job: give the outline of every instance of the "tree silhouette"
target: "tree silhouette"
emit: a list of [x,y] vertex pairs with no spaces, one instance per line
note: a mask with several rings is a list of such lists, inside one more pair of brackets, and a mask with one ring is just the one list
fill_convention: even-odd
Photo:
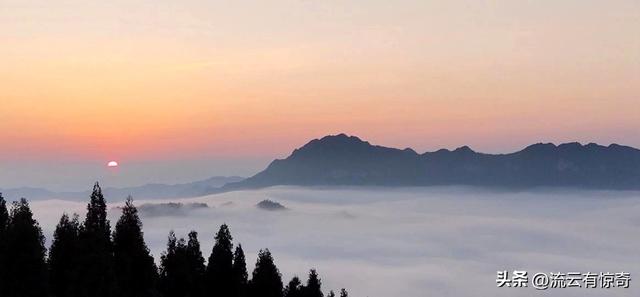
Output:
[[167,246],[167,251],[161,256],[160,281],[160,287],[163,296],[172,297],[186,297],[203,296],[202,291],[202,284],[204,268],[204,260],[201,255],[198,241],[197,240],[197,233],[193,231],[189,234],[189,244],[186,244],[184,239],[177,240],[172,230],[169,235]]
[[282,297],[283,291],[283,286],[280,272],[279,271],[274,263],[273,257],[268,249],[264,249],[259,252],[255,268],[253,272],[249,287],[249,297]]
[[302,297],[303,295],[303,290],[304,288],[300,280],[297,276],[294,276],[286,287],[284,291],[284,297]]
[[328,293],[327,297],[335,297],[335,294],[333,290],[332,290]]
[[233,260],[233,250],[232,237],[227,225],[223,223],[215,237],[215,243],[208,261],[206,273],[206,281],[208,285],[209,296],[232,296],[234,291],[232,264]]
[[246,290],[248,279],[248,272],[247,272],[245,255],[241,245],[239,243],[234,252],[232,272],[234,288],[234,296],[238,297],[242,297],[246,296]]
[[126,200],[125,205],[122,209],[122,214],[116,225],[113,238],[114,263],[116,296],[121,297],[152,297],[156,295],[157,270],[153,259],[144,241],[141,222],[130,195]]
[[[8,213],[5,199],[0,192],[0,280],[5,280],[6,265],[4,264],[5,250],[7,238],[6,237],[6,231],[9,219],[9,213]],[[5,285],[5,281],[0,281],[0,296],[5,296],[4,289]]]
[[190,296],[204,296],[204,286],[203,284],[206,267],[205,268],[204,259],[198,238],[198,233],[195,231],[191,231],[188,235],[188,242],[186,248],[186,255],[188,266],[189,282],[191,283],[190,288],[191,286]]
[[[6,202],[1,192],[0,194],[0,239],[5,239],[4,238],[5,231],[6,229],[8,224],[9,218],[9,214],[7,210],[6,203]],[[0,244],[2,242],[4,242],[0,240]]]
[[50,283],[51,293],[53,297],[66,297],[77,296],[78,292],[77,281],[78,261],[77,257],[79,246],[79,225],[78,216],[75,214],[71,220],[67,214],[63,214],[54,232],[54,236],[49,255]]
[[[127,198],[114,232],[110,235],[110,224],[107,218],[107,205],[98,183],[95,183],[88,207],[85,221],[80,225],[77,214],[70,218],[67,214],[63,214],[55,229],[48,260],[44,260],[46,252],[42,232],[25,198],[13,203],[11,211],[7,211],[5,200],[0,193],[0,297],[212,297],[322,297],[321,282],[315,270],[311,270],[305,287],[297,276],[291,280],[284,291],[281,276],[268,249],[260,250],[250,282],[248,278],[245,255],[241,244],[233,251],[232,237],[226,223],[221,226],[215,237],[215,242],[207,267],[204,263],[197,232],[191,231],[188,235],[188,243],[182,238],[178,240],[172,230],[169,235],[166,252],[161,255],[160,276],[144,239],[141,220],[131,198]],[[340,297],[348,297],[346,290],[342,289]],[[328,296],[335,297],[333,290]]]
[[[174,232],[170,231],[167,244],[167,250],[161,255],[161,260],[159,280],[160,282],[159,287],[163,296],[179,297],[186,296],[184,292],[186,288],[186,280],[183,278],[186,274],[186,260],[183,254],[179,252],[177,239]],[[185,250],[184,245],[184,240],[182,239],[180,243],[182,250]]]
[[311,269],[309,275],[307,282],[307,284],[304,288],[303,292],[305,297],[323,297],[323,294],[321,290],[321,282],[315,269]]
[[87,207],[87,212],[85,220],[80,229],[80,245],[79,253],[80,263],[78,272],[79,282],[80,297],[109,297],[113,295],[113,255],[111,237],[110,224],[107,218],[106,203],[100,187],[97,182],[93,188],[89,203]]
[[342,288],[340,293],[340,297],[348,297],[348,293],[345,288]]
[[5,285],[3,297],[38,297],[47,296],[47,271],[45,259],[46,250],[44,246],[44,237],[38,224],[35,220],[28,203],[24,198],[19,201],[13,203],[6,231],[6,244],[3,268],[5,271],[2,281]]

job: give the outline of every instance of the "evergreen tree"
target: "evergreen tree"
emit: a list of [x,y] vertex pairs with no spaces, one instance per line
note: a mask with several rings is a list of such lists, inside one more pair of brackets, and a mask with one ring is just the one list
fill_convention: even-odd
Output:
[[[305,287],[297,276],[291,280],[284,291],[281,276],[268,249],[260,250],[252,278],[249,282],[245,256],[241,245],[237,246],[234,252],[231,234],[227,225],[222,225],[215,237],[216,241],[206,268],[196,231],[189,232],[188,244],[184,239],[177,240],[173,231],[169,235],[167,251],[161,256],[160,276],[144,240],[141,222],[131,197],[127,199],[111,239],[110,226],[107,216],[107,205],[97,182],[88,205],[86,218],[83,224],[79,223],[77,214],[70,218],[64,213],[56,227],[48,261],[44,260],[46,252],[42,232],[30,209],[28,202],[24,199],[14,203],[10,213],[6,210],[6,202],[0,193],[0,297],[149,297],[204,297],[204,284],[210,285],[207,296],[224,297],[323,297],[320,279],[315,269],[311,270]],[[339,297],[348,297],[347,290],[341,289]],[[336,297],[332,290],[327,297]]]
[[66,297],[77,296],[78,292],[77,283],[77,278],[78,264],[77,255],[79,247],[79,223],[77,214],[71,220],[68,215],[64,214],[61,219],[54,232],[54,236],[49,255],[50,285],[52,296],[57,297]]
[[186,274],[186,262],[185,255],[184,240],[181,240],[179,245],[174,232],[170,231],[168,238],[167,249],[162,255],[161,260],[159,282],[159,287],[163,296],[172,297],[180,297],[187,296],[185,292],[187,284],[185,278]]
[[303,291],[305,297],[323,297],[323,294],[321,290],[321,282],[315,269],[311,269],[309,275],[307,283]]
[[208,285],[208,296],[232,296],[234,291],[233,276],[232,272],[233,264],[233,250],[232,237],[227,225],[223,223],[215,237],[215,243],[208,261],[206,273],[206,281]]
[[204,258],[202,254],[200,244],[198,238],[198,233],[195,231],[191,231],[188,235],[188,240],[186,248],[186,255],[188,266],[189,280],[191,291],[190,295],[195,297],[200,296],[204,296],[204,287],[203,282],[206,268],[204,262]]
[[157,272],[154,260],[145,244],[142,229],[142,224],[139,218],[136,207],[133,204],[132,198],[129,195],[122,210],[122,214],[116,225],[113,238],[114,263],[116,296],[121,297],[152,297],[156,295],[156,290]]
[[232,268],[233,274],[234,292],[236,297],[242,297],[246,296],[246,290],[248,279],[248,274],[246,266],[246,261],[244,253],[241,245],[239,244],[234,251],[233,266]]
[[268,249],[264,249],[259,252],[258,257],[249,286],[249,297],[282,297],[283,291],[283,286],[280,272],[279,271],[274,263],[273,257]]
[[44,237],[41,230],[30,209],[28,202],[24,198],[13,204],[6,231],[5,254],[3,268],[5,271],[2,281],[5,285],[2,297],[38,297],[47,296],[47,269],[45,259],[46,250],[44,246]]
[[167,250],[161,257],[160,280],[160,287],[163,296],[174,297],[186,297],[203,296],[202,291],[202,284],[204,268],[204,260],[201,255],[197,234],[193,230],[189,235],[189,242],[187,245],[184,239],[177,240],[172,230],[169,235]]
[[[0,195],[0,239],[5,239],[4,238],[4,234],[8,224],[9,218],[9,214],[7,210],[6,203],[6,202],[1,192]],[[0,243],[4,241],[0,240]]]
[[0,194],[0,296],[5,296],[4,291],[5,282],[1,280],[5,279],[4,273],[5,275],[7,266],[4,264],[5,250],[5,246],[7,238],[6,237],[6,231],[9,219],[9,214],[6,207],[6,202],[1,193]]
[[333,290],[332,290],[328,293],[327,297],[335,297],[335,294]]
[[111,237],[110,224],[107,218],[106,203],[100,187],[97,182],[94,186],[88,206],[85,220],[80,229],[79,259],[80,263],[78,273],[80,297],[108,297],[113,296],[113,255]]
[[340,293],[340,297],[348,297],[348,294],[345,288],[342,288]]
[[299,278],[296,276],[294,276],[286,287],[284,291],[284,297],[302,297],[304,287],[303,287],[301,282]]
[[170,231],[167,247],[167,251],[161,256],[160,279],[160,288],[163,296],[174,297],[192,297],[203,296],[202,287],[203,276],[205,270],[204,261],[200,249],[200,245],[197,238],[197,233],[193,231],[189,233],[189,241],[186,245],[184,239],[177,240],[173,231]]

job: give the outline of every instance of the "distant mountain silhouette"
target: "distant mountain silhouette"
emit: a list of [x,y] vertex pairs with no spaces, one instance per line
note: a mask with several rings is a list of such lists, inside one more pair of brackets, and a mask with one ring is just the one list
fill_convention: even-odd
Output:
[[[584,145],[575,142],[558,145],[547,143],[533,144],[520,151],[507,154],[488,154],[476,152],[466,145],[452,151],[446,149],[420,154],[411,149],[399,149],[373,145],[354,136],[339,134],[313,140],[295,151],[288,158],[274,160],[266,169],[247,179],[240,177],[215,177],[205,180],[182,184],[149,184],[137,187],[119,188],[105,188],[103,191],[110,201],[120,201],[131,195],[137,199],[163,199],[191,197],[236,190],[258,188],[281,185],[318,186],[346,185],[363,186],[413,186],[462,185],[516,188],[547,187],[573,187],[595,189],[640,190],[640,149],[614,144],[604,146],[592,143]],[[24,187],[0,190],[9,201],[25,197],[32,200],[57,199],[85,200],[90,192],[53,192],[45,189]]]
[[178,184],[159,184],[161,183],[147,184],[142,186],[125,188],[107,188],[103,189],[104,196],[115,199],[123,199],[130,195],[131,195],[136,199],[158,199],[177,198],[202,196],[203,194],[218,188],[226,184],[240,181],[244,179],[244,178],[236,176],[217,176],[202,180],[188,183]]
[[[127,196],[131,195],[136,199],[164,199],[190,197],[202,196],[206,193],[212,192],[226,184],[240,181],[244,178],[235,176],[217,176],[202,180],[188,183],[178,184],[164,184],[156,183],[139,186],[122,188],[104,188],[103,192],[110,202],[124,200]],[[86,200],[91,193],[89,191],[69,192],[55,192],[40,188],[22,187],[23,188],[0,189],[0,192],[9,200],[16,200],[24,197],[33,200],[56,199]]]
[[534,187],[573,187],[603,189],[640,189],[640,150],[615,144],[604,146],[592,143],[585,145],[569,143],[559,145],[538,143],[527,147],[520,151],[507,154],[486,154],[476,152],[466,146],[451,151],[446,149],[420,154],[411,149],[404,150],[373,145],[356,137],[342,134],[313,140],[295,151],[287,159],[273,161],[264,171],[242,181],[225,185],[221,191],[280,185],[362,185],[395,186],[463,185],[523,188]]

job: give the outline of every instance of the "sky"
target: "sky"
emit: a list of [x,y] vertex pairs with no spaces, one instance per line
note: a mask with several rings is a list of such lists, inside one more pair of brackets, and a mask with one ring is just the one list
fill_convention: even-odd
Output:
[[0,187],[41,186],[52,188],[85,188],[90,181],[109,174],[104,164],[113,159],[121,163],[119,186],[152,182],[186,181],[216,175],[250,175],[312,139],[344,132],[381,145],[413,148],[421,152],[466,145],[483,152],[511,152],[537,142],[622,143],[640,148],[640,1],[411,1],[338,0],[130,1],[60,1],[0,0],[0,181]]

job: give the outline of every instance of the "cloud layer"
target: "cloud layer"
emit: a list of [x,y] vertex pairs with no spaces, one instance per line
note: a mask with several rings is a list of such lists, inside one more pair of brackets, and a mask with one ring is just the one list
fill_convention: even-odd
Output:
[[[183,203],[198,202],[208,203],[209,208],[193,210],[179,216],[143,217],[145,236],[154,256],[158,258],[165,247],[167,234],[171,230],[184,237],[191,228],[199,232],[204,254],[208,257],[213,241],[213,236],[220,224],[229,223],[236,243],[243,243],[251,270],[259,248],[270,247],[286,282],[295,274],[304,276],[309,268],[316,267],[322,278],[325,290],[347,287],[352,296],[568,296],[637,296],[640,291],[632,280],[631,289],[551,289],[543,292],[530,288],[496,288],[496,270],[522,269],[531,272],[631,272],[632,278],[640,272],[640,237],[637,230],[640,224],[640,192],[573,191],[563,190],[523,192],[504,192],[473,188],[450,187],[414,188],[312,188],[276,187],[263,190],[232,192],[178,201]],[[53,200],[32,203],[34,211],[49,240],[56,223],[63,211],[84,213],[84,203]],[[255,204],[265,199],[281,202],[291,211],[271,212],[256,209]],[[110,215],[113,225],[119,214],[112,208]],[[139,206],[146,201],[135,201]]]

